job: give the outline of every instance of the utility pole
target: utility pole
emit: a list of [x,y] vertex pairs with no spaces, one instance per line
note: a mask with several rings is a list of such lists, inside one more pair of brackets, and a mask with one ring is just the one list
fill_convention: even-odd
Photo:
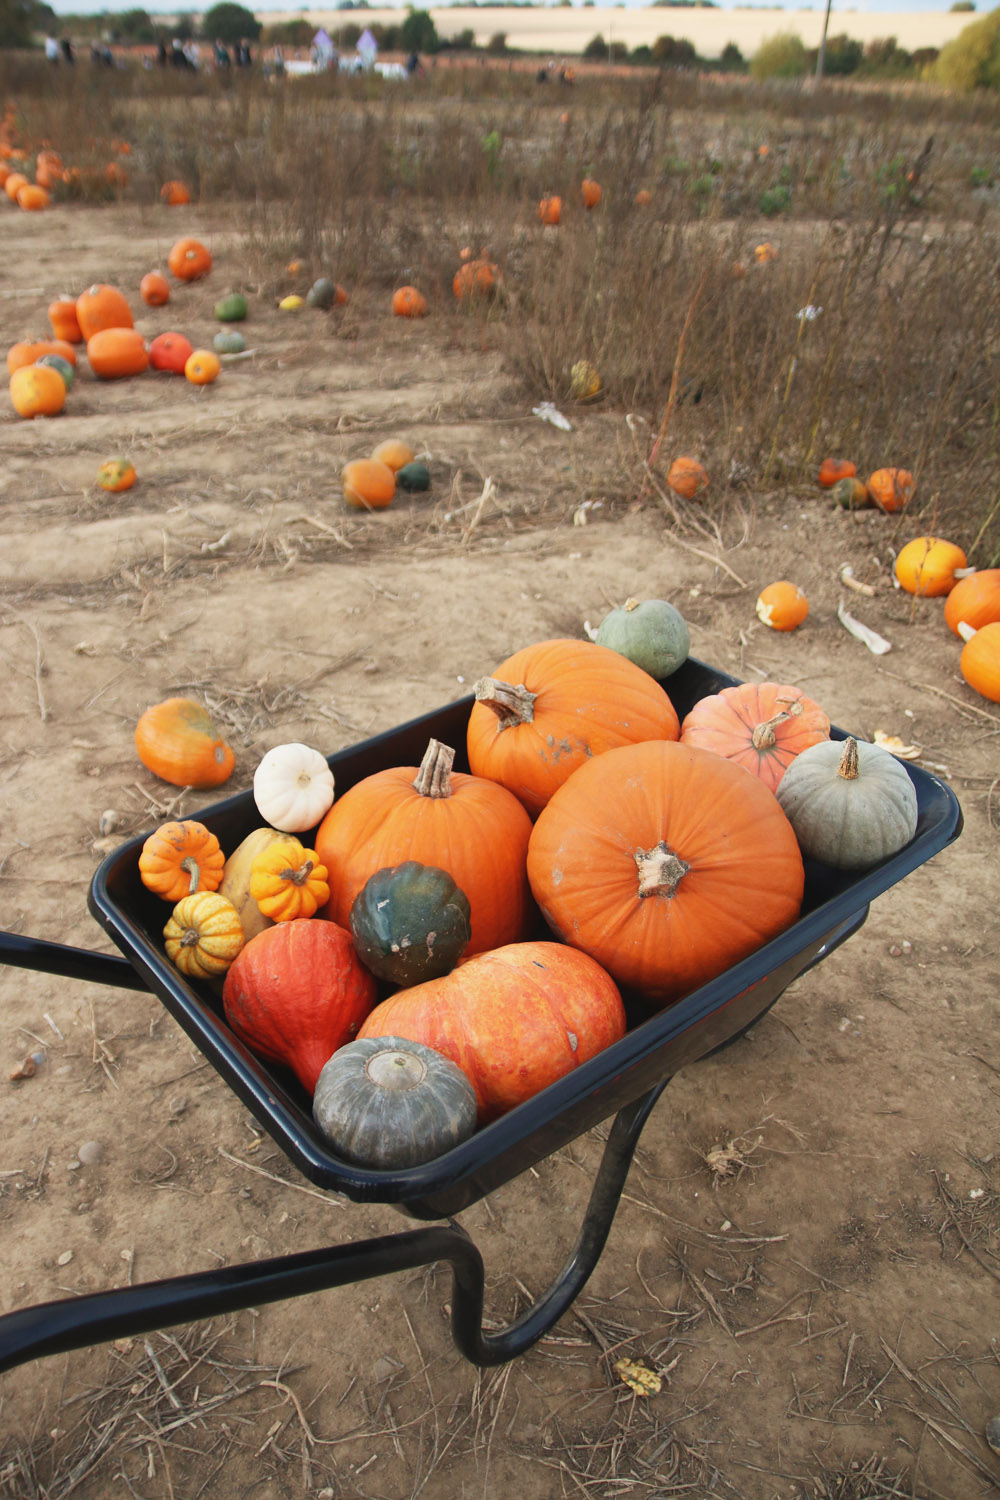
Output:
[[826,5],[822,35],[818,51],[815,78],[817,84],[821,83],[823,78],[826,44],[831,10],[832,0],[826,0]]

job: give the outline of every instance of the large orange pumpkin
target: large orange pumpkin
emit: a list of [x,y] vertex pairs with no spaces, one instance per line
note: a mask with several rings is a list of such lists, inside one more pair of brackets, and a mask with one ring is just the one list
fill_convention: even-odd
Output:
[[359,1037],[398,1036],[422,1043],[458,1064],[475,1089],[480,1125],[490,1122],[586,1062],[625,1034],[625,1014],[618,987],[599,965],[584,954],[552,941],[510,944],[474,957],[444,976],[396,993],[373,1010],[359,1030]]
[[135,745],[140,760],[145,767],[163,780],[174,785],[199,789],[218,786],[229,778],[235,765],[235,754],[222,738],[205,708],[197,701],[181,697],[172,697],[147,709],[140,717],[135,730]]
[[471,911],[471,934],[467,955],[524,939],[532,910],[524,865],[531,822],[515,797],[494,782],[451,770],[454,751],[432,739],[420,767],[393,768],[372,774],[339,796],[320,824],[315,839],[316,858],[327,867],[330,899],[324,914],[346,928],[354,899],[374,872],[412,860],[446,870],[467,897]]
[[341,476],[342,491],[345,502],[353,508],[370,510],[386,508],[392,502],[396,487],[395,469],[380,458],[373,458],[352,460],[344,466]]
[[9,386],[11,400],[15,410],[20,416],[29,419],[39,416],[51,416],[60,412],[65,404],[66,385],[56,369],[42,365],[35,364],[21,367],[12,374]]
[[580,767],[551,800],[537,820],[529,843],[528,872],[533,894],[551,928],[567,942],[593,956],[617,981],[655,1002],[672,1003],[741,960],[798,919],[804,884],[804,868],[795,835],[771,790],[741,767],[709,752],[664,740],[613,749]]
[[994,622],[985,625],[976,630],[967,641],[962,651],[959,664],[962,676],[971,687],[988,700],[1000,703],[1000,623]]
[[467,734],[468,755],[471,771],[509,788],[532,816],[540,812],[556,789],[584,762],[614,747],[647,739],[677,740],[680,721],[666,692],[650,675],[615,650],[595,643],[571,639],[554,639],[523,648],[475,686],[476,702],[471,710]]
[[820,465],[818,473],[818,482],[821,487],[832,488],[842,479],[854,477],[857,473],[856,466],[852,461],[829,458],[825,458]]
[[128,302],[123,293],[112,286],[98,283],[91,286],[77,297],[76,307],[78,324],[84,340],[89,341],[93,335],[109,328],[133,328],[134,320]]
[[93,373],[102,379],[114,379],[136,375],[145,371],[149,364],[149,351],[145,340],[139,331],[130,327],[109,327],[94,334],[87,340],[87,357]]
[[950,629],[958,635],[961,621],[977,631],[984,625],[1000,621],[1000,568],[978,570],[957,582],[946,598],[944,609],[944,618]]
[[206,276],[212,270],[213,260],[211,253],[205,245],[195,238],[189,236],[178,240],[170,250],[167,260],[169,270],[179,280],[189,282]]
[[227,971],[223,989],[223,1007],[227,1021],[237,1036],[262,1058],[288,1066],[311,1094],[323,1067],[337,1049],[352,1040],[377,999],[375,981],[358,958],[349,932],[333,923],[297,919],[266,928],[247,942]]
[[767,682],[736,684],[699,700],[688,713],[681,726],[680,742],[722,756],[750,771],[774,791],[791,761],[808,746],[829,738],[831,724],[826,713],[797,687]]
[[26,183],[19,190],[16,197],[17,204],[24,211],[41,211],[51,205],[50,195],[42,185],[38,184]]
[[395,315],[403,317],[413,318],[426,316],[428,309],[427,299],[418,289],[411,285],[405,285],[394,290],[392,301],[392,310]]
[[929,535],[912,539],[901,548],[895,559],[894,574],[901,588],[907,592],[921,597],[941,597],[949,593],[956,583],[956,571],[965,569],[967,565],[966,553],[956,544]]

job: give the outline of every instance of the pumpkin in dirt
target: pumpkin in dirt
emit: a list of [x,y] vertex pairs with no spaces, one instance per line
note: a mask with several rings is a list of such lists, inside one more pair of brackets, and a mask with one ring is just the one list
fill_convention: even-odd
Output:
[[80,328],[77,315],[76,299],[65,297],[54,300],[49,304],[47,312],[54,338],[74,345],[85,341]]
[[773,791],[796,756],[811,745],[830,738],[830,722],[826,713],[797,687],[768,682],[732,685],[697,701],[682,721],[680,742],[719,755],[750,771]]
[[399,439],[392,438],[379,443],[373,450],[370,456],[372,460],[385,464],[396,474],[404,467],[414,461],[414,454],[409,445]]
[[239,331],[229,328],[225,328],[218,331],[213,338],[213,351],[220,355],[231,355],[244,352],[246,348],[246,342],[243,335]]
[[42,356],[48,354],[57,354],[75,367],[77,358],[75,349],[71,343],[61,339],[55,338],[46,340],[20,341],[10,346],[6,356],[8,373],[12,375],[19,369],[34,364]]
[[411,861],[445,870],[468,898],[471,916],[470,954],[524,938],[531,916],[525,864],[531,821],[515,797],[496,783],[470,774],[451,771],[455,751],[432,738],[420,766],[394,767],[372,774],[339,795],[314,836],[317,856],[327,868],[331,895],[325,914],[340,925],[348,927],[352,905],[369,878],[377,871]]
[[454,275],[452,284],[454,296],[460,301],[467,298],[488,297],[496,290],[499,274],[497,266],[485,258],[465,261]]
[[263,930],[246,943],[227,971],[222,992],[224,1014],[235,1035],[260,1057],[289,1067],[311,1095],[324,1065],[341,1046],[352,1040],[376,1001],[375,980],[357,958],[349,932],[333,922],[318,921],[285,921]]
[[214,350],[206,349],[195,349],[185,362],[184,371],[185,378],[192,384],[202,386],[213,383],[217,378],[221,369],[221,360]]
[[959,580],[948,594],[945,602],[944,613],[945,622],[954,633],[959,634],[959,625],[963,622],[970,627],[977,630],[990,623],[1000,622],[1000,568],[978,570]]
[[427,464],[419,460],[415,460],[405,465],[396,472],[396,485],[399,490],[410,493],[427,492],[431,486],[431,473]]
[[35,364],[18,368],[11,376],[9,385],[11,401],[17,414],[23,418],[30,419],[40,416],[54,416],[62,410],[65,403],[66,385],[58,371],[50,367]]
[[160,272],[150,271],[143,276],[140,283],[140,296],[145,305],[159,307],[167,304],[170,297],[170,285],[166,278]]
[[846,477],[836,481],[832,488],[833,499],[840,508],[852,510],[871,507],[873,503],[865,482],[856,477]]
[[184,206],[190,203],[190,190],[182,180],[173,179],[165,181],[160,190],[161,200],[168,206]]
[[218,839],[206,826],[196,820],[173,820],[159,826],[145,839],[138,861],[139,876],[144,886],[162,899],[175,903],[186,895],[201,891],[214,892],[222,882],[225,860]]
[[375,510],[388,507],[395,495],[396,481],[395,472],[385,463],[374,458],[349,461],[344,467],[340,476],[344,501],[353,508]]
[[885,748],[850,738],[823,742],[808,748],[789,766],[776,791],[777,801],[789,820],[804,854],[841,870],[864,870],[897,852],[909,842],[917,829],[918,805],[914,786],[903,764]]
[[134,319],[126,297],[119,289],[107,284],[97,283],[92,285],[79,295],[76,302],[77,321],[84,340],[88,342],[95,334],[110,328],[133,329]]
[[219,322],[229,323],[242,321],[247,318],[249,309],[247,298],[241,292],[232,292],[215,304],[214,315]]
[[87,358],[93,373],[104,380],[133,376],[143,372],[149,367],[149,349],[141,333],[134,328],[111,327],[94,334],[87,341]]
[[498,1118],[585,1063],[625,1035],[625,1014],[620,992],[610,975],[588,956],[562,944],[542,941],[509,944],[473,957],[444,976],[398,992],[377,1006],[359,1029],[359,1038],[400,1037],[421,1043],[456,1063],[475,1089],[480,1125]]
[[584,208],[589,210],[598,206],[601,201],[603,194],[600,184],[590,177],[583,179],[581,183],[581,198]]
[[801,588],[785,579],[764,587],[756,601],[755,610],[759,619],[771,629],[781,632],[792,631],[803,623],[808,614],[809,608],[807,597]]
[[636,205],[641,207],[650,205],[652,202],[652,195],[648,189],[640,188],[636,193],[633,201]]
[[533,894],[550,927],[565,942],[588,953],[622,985],[657,1003],[672,1003],[741,960],[798,919],[804,886],[804,868],[793,830],[767,785],[736,764],[704,750],[662,740],[616,748],[582,765],[555,794],[534,825],[528,852],[528,872]]
[[136,480],[136,472],[132,462],[123,458],[114,458],[103,463],[98,470],[97,483],[101,489],[111,492],[122,492],[132,487]]
[[853,478],[857,472],[856,466],[852,461],[830,458],[825,458],[820,465],[818,473],[818,484],[824,488],[833,488],[840,480]]
[[191,342],[186,336],[175,331],[166,331],[156,336],[149,345],[149,361],[151,368],[159,372],[165,372],[183,375],[187,361],[195,351]]
[[201,241],[189,236],[179,240],[172,246],[167,258],[168,268],[173,276],[179,280],[189,282],[203,278],[211,271],[213,263],[212,254]]
[[668,472],[667,481],[670,488],[683,499],[691,500],[700,499],[709,485],[709,477],[703,466],[693,458],[682,456],[673,461]]
[[205,707],[195,700],[179,696],[169,698],[147,709],[138,720],[135,731],[135,745],[141,763],[154,774],[172,785],[202,789],[220,785],[231,776],[235,763],[235,754],[222,738]]
[[395,290],[392,299],[392,311],[397,316],[409,318],[416,318],[425,316],[428,310],[427,299],[418,289],[410,285],[405,285]]
[[994,622],[982,626],[971,634],[962,650],[959,663],[961,673],[966,682],[983,697],[993,702],[1000,702],[1000,623]]
[[926,536],[912,539],[901,548],[895,559],[894,574],[901,588],[911,594],[924,597],[941,597],[949,593],[957,582],[956,572],[967,568],[967,558],[963,550],[955,544],[935,537]]
[[538,217],[544,225],[554,226],[560,224],[562,209],[562,200],[560,196],[551,194],[543,197],[540,201],[538,207]]
[[16,202],[17,196],[21,188],[29,184],[29,179],[25,174],[17,171],[10,171],[5,180],[4,189],[11,202]]
[[322,1136],[343,1159],[374,1170],[401,1170],[435,1159],[473,1134],[477,1121],[476,1097],[471,1084],[460,1068],[439,1053],[405,1038],[378,1038],[349,1041],[332,1056],[321,1071],[313,1096],[313,1117]]
[[904,509],[911,499],[915,488],[915,482],[911,472],[902,468],[887,467],[875,471],[868,477],[867,488],[875,506],[887,513],[895,513]]
[[524,648],[502,663],[492,676],[477,681],[467,731],[468,760],[473,774],[494,780],[514,794],[532,817],[541,811],[556,789],[587,761],[621,745],[647,739],[677,740],[680,722],[666,691],[649,674],[612,648],[585,641],[557,638]]
[[244,938],[238,915],[230,902],[216,892],[200,891],[184,897],[177,903],[163,931],[166,956],[179,972],[192,979],[216,979],[225,973],[244,945]]

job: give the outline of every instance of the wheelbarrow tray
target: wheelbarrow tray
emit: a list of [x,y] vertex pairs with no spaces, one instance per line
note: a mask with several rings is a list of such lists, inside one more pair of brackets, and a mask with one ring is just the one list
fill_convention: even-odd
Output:
[[[415,1219],[437,1219],[452,1216],[629,1105],[684,1067],[743,1034],[793,981],[863,925],[871,902],[944,847],[961,831],[961,811],[951,789],[918,766],[904,763],[918,796],[918,825],[913,839],[895,855],[865,872],[841,872],[807,859],[804,901],[797,922],[752,954],[671,1006],[654,1012],[626,996],[630,1025],[624,1038],[442,1156],[420,1166],[390,1171],[371,1170],[348,1163],[335,1153],[313,1123],[310,1098],[290,1072],[258,1059],[228,1027],[219,997],[208,987],[189,981],[168,963],[161,944],[166,908],[141,882],[137,864],[145,836],[134,838],[106,858],[94,876],[89,895],[89,908],[132,966],[268,1134],[310,1182],[356,1201],[391,1203]],[[363,778],[386,768],[420,764],[430,736],[456,748],[455,770],[466,770],[465,742],[472,697],[463,698],[329,757],[338,797]],[[262,821],[249,790],[201,810],[196,817],[214,832],[224,850],[230,852]],[[700,699],[738,681],[691,658],[663,684],[681,718]]]

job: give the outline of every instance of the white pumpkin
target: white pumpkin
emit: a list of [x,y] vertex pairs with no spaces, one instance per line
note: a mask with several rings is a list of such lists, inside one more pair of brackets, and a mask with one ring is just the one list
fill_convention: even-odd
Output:
[[272,828],[291,833],[303,832],[316,826],[329,810],[334,800],[334,776],[324,756],[318,751],[297,741],[274,747],[264,755],[254,774],[253,789],[255,803],[262,817]]

